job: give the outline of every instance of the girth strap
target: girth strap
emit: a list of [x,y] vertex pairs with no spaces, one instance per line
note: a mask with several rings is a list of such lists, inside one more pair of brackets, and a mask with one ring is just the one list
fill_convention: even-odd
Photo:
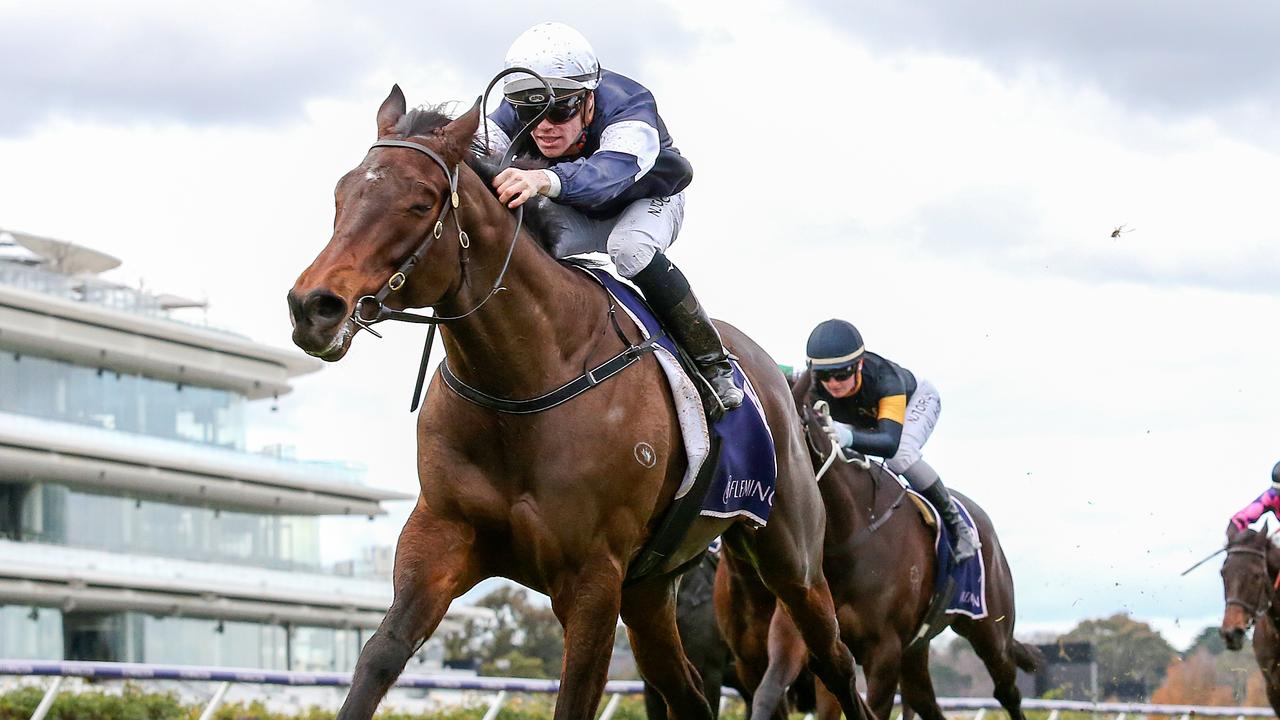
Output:
[[480,406],[510,414],[532,414],[550,409],[566,402],[600,384],[629,367],[645,355],[658,349],[657,338],[650,338],[639,344],[631,346],[601,364],[559,387],[539,397],[522,400],[512,400],[489,395],[464,383],[453,374],[446,359],[440,363],[440,374],[446,386],[465,399]]

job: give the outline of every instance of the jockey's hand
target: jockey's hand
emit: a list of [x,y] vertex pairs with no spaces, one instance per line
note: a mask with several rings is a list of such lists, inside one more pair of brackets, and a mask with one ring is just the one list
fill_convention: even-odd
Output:
[[498,193],[499,200],[512,209],[519,207],[535,195],[544,194],[550,187],[550,181],[542,170],[523,170],[515,168],[508,168],[497,175],[492,182]]

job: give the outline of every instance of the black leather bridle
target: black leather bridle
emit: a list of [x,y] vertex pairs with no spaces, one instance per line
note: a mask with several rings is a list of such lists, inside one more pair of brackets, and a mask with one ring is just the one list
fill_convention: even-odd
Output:
[[1226,606],[1235,605],[1241,608],[1251,618],[1246,628],[1253,625],[1256,620],[1270,608],[1273,601],[1274,585],[1267,568],[1267,550],[1243,546],[1227,548],[1226,552],[1228,556],[1241,554],[1257,556],[1261,566],[1259,572],[1262,578],[1256,600],[1252,602],[1232,595],[1226,599]]
[[[370,326],[386,320],[435,325],[464,319],[477,311],[502,289],[502,282],[509,267],[523,219],[523,207],[518,209],[516,226],[502,267],[487,295],[471,309],[454,316],[423,315],[389,308],[384,304],[388,296],[404,286],[408,276],[422,260],[434,242],[442,236],[445,216],[452,212],[463,252],[462,265],[468,264],[466,251],[470,246],[469,237],[460,224],[457,213],[460,203],[458,189],[459,169],[456,165],[451,171],[442,157],[432,149],[422,144],[403,140],[382,140],[372,144],[371,149],[381,147],[407,148],[424,154],[438,165],[448,179],[449,187],[442,202],[442,210],[432,230],[387,280],[376,294],[363,296],[356,303],[351,318],[357,325],[380,337]],[[371,315],[365,313],[366,304],[374,307]]]

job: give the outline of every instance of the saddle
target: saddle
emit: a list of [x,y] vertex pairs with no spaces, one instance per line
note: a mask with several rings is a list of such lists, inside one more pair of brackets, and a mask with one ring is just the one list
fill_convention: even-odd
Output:
[[915,506],[926,526],[936,531],[938,527],[938,519],[934,509],[924,498],[914,493],[908,493],[908,496]]

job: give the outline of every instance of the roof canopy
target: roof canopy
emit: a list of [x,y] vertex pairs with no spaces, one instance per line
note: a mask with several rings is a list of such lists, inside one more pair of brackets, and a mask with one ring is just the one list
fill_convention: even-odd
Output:
[[103,252],[70,242],[30,234],[11,231],[1,231],[0,239],[11,240],[42,259],[44,265],[58,272],[69,275],[89,274],[94,275],[111,270],[121,265],[121,260]]

